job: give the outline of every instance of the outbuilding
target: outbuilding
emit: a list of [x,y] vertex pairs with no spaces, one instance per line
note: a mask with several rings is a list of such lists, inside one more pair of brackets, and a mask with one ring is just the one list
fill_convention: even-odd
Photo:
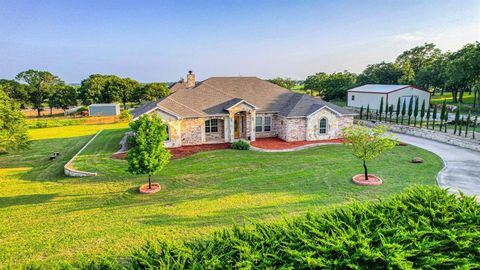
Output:
[[402,105],[405,100],[407,107],[410,102],[415,102],[417,98],[420,106],[424,100],[427,107],[430,103],[430,92],[415,86],[409,85],[395,85],[373,84],[368,84],[348,90],[347,95],[347,106],[352,107],[359,108],[363,106],[365,109],[368,105],[369,108],[375,110],[379,109],[382,96],[384,104],[393,104],[395,109],[399,98]]
[[111,104],[92,104],[88,106],[89,116],[115,116],[120,114],[120,108],[119,104],[113,103]]

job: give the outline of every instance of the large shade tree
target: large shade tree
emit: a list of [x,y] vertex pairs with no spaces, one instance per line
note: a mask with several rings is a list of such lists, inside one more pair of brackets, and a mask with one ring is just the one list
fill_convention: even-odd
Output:
[[25,85],[13,80],[0,79],[0,86],[8,97],[20,104],[21,107],[24,108],[27,106],[29,97],[28,92]]
[[147,174],[148,176],[149,189],[151,189],[151,176],[161,171],[168,163],[171,156],[170,152],[164,147],[164,142],[168,137],[167,127],[158,116],[154,114],[152,115],[147,114],[142,116],[137,120],[129,123],[134,135],[129,138],[129,144],[132,146],[127,155],[129,173],[138,174]]
[[26,126],[25,117],[21,111],[18,104],[8,97],[6,93],[2,89],[0,86],[0,152],[5,152],[25,148],[28,146],[28,131]]
[[51,107],[60,108],[64,110],[64,111],[70,107],[76,105],[77,105],[78,91],[79,90],[75,87],[70,85],[60,85],[53,87],[53,89],[48,102]]
[[267,80],[270,82],[285,88],[288,89],[292,89],[296,84],[296,82],[290,78],[284,78],[278,77],[276,78]]
[[402,70],[396,63],[392,63],[380,62],[382,63],[368,65],[366,69],[362,73],[358,75],[358,82],[360,85],[369,84],[397,84],[399,80],[402,76]]
[[169,89],[165,83],[155,82],[151,83],[149,83],[145,84],[134,93],[134,98],[136,102],[147,101],[154,101],[160,98],[167,96],[169,93]]
[[39,71],[31,69],[20,73],[16,76],[16,80],[25,83],[27,86],[27,90],[30,102],[33,108],[37,110],[37,114],[39,117],[41,112],[44,108],[44,104],[49,95],[53,85],[63,84],[60,78],[47,71]]

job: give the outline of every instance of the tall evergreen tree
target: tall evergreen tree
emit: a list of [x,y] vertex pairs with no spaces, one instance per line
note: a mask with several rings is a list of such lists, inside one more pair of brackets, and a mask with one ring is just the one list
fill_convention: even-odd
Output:
[[443,124],[444,124],[445,114],[447,109],[446,108],[446,99],[444,99],[444,101],[442,105],[440,116],[440,125],[439,129],[441,132],[442,128]]
[[413,100],[413,96],[412,95],[409,101],[408,108],[408,126],[410,126],[412,113],[413,113],[413,104],[414,104]]
[[369,113],[370,115],[370,111],[369,104],[367,104],[366,116],[366,120],[369,120],[370,117]]
[[406,100],[404,99],[402,107],[401,116],[402,117],[401,119],[401,123],[403,126],[404,118],[404,117],[406,113]]
[[420,128],[422,128],[423,124],[423,120],[425,116],[425,99],[424,99],[421,106],[420,113]]
[[389,107],[389,122],[392,122],[393,109],[394,109],[393,105],[392,103]]
[[475,132],[478,124],[477,123],[477,117],[476,115],[473,121],[472,137],[474,140],[475,138]]
[[388,120],[389,107],[388,100],[387,100],[385,104],[385,122],[389,121]]
[[397,101],[396,112],[396,124],[398,124],[398,120],[401,109],[401,102],[399,97]]
[[426,117],[426,127],[428,130],[429,126],[429,123],[431,115],[431,111],[430,107],[428,107]]
[[414,116],[414,125],[416,128],[417,119],[419,112],[419,107],[418,98],[415,99],[414,110],[413,114]]
[[447,126],[449,113],[448,110],[446,110],[444,116],[444,131],[446,134],[447,130]]
[[384,99],[382,95],[379,108],[379,121],[383,120],[382,119],[383,108],[384,104]]
[[454,134],[458,133],[457,132],[457,127],[459,123],[460,117],[460,111],[459,106],[456,110],[455,114],[454,127]]
[[433,112],[432,115],[432,128],[434,131],[435,127],[435,123],[437,116],[437,106],[434,106]]
[[363,104],[360,109],[360,111],[359,116],[361,120],[363,117]]
[[465,130],[465,137],[467,137],[469,127],[471,119],[471,113],[470,110],[467,116]]

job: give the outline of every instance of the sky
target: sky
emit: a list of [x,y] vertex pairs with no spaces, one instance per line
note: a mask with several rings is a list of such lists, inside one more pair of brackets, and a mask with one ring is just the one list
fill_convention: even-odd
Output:
[[186,76],[188,70],[193,70],[198,81],[213,76],[256,76],[261,78],[286,77],[301,79],[317,72],[337,72],[345,70],[360,73],[368,64],[394,60],[402,51],[427,42],[433,42],[442,50],[457,50],[467,43],[480,40],[480,1],[402,0],[312,1],[302,0],[280,1],[250,1],[246,0],[232,1],[124,1],[120,0],[74,1],[42,1],[0,0],[0,78],[11,79],[20,72],[28,69],[47,70],[69,83],[78,83],[92,73],[113,74],[123,77],[130,77],[141,82],[162,81],[174,81]]

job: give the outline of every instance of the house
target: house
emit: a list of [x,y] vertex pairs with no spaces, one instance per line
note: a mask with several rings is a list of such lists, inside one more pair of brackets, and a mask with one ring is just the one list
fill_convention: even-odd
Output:
[[286,141],[305,141],[338,138],[342,136],[342,128],[352,126],[355,113],[319,99],[303,94],[295,93],[267,81],[254,77],[213,77],[197,83],[193,73],[189,72],[186,81],[181,80],[170,87],[171,94],[154,102],[147,103],[132,112],[134,120],[144,114],[157,113],[168,126],[168,140],[164,143],[168,147],[174,147],[203,144],[233,142],[239,139],[254,141],[258,138],[277,137]]
[[382,96],[384,101],[384,107],[386,103],[393,104],[395,109],[399,98],[402,105],[405,99],[407,107],[411,99],[413,103],[418,98],[420,106],[424,99],[427,106],[430,104],[430,92],[412,85],[394,85],[372,84],[368,84],[348,90],[347,95],[347,106],[359,108],[362,106],[366,108],[369,104],[369,108],[375,110],[379,109]]
[[113,104],[92,104],[88,106],[89,117],[90,116],[115,116],[120,114],[120,109],[119,104]]

